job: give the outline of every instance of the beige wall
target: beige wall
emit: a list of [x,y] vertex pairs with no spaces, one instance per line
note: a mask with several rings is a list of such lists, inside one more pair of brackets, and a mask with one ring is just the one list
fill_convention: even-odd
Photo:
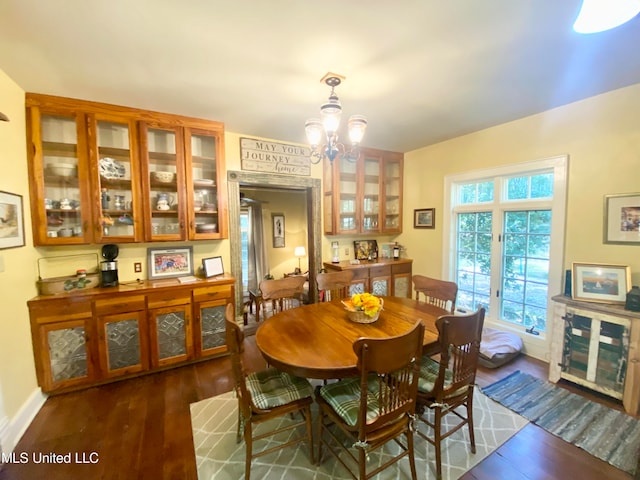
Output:
[[[414,272],[439,277],[442,273],[442,247],[443,189],[445,176],[466,171],[552,157],[565,154],[569,156],[567,220],[564,267],[569,269],[573,261],[630,265],[634,285],[640,284],[640,246],[603,244],[603,196],[609,194],[640,192],[640,130],[638,119],[640,108],[640,83],[632,86],[519,120],[410,152],[405,155],[404,201],[404,231],[399,240],[408,247],[408,256],[414,258]],[[412,227],[413,209],[436,207],[436,230],[417,230]],[[549,292],[553,295],[563,292]]]
[[23,196],[26,246],[17,248],[0,250],[0,264],[4,264],[4,270],[0,272],[0,303],[2,307],[0,318],[0,384],[1,388],[0,411],[0,427],[4,426],[2,421],[14,418],[36,389],[36,383],[27,306],[27,300],[36,295],[35,281],[37,252],[32,245],[29,206],[28,178],[26,157],[24,91],[0,70],[0,110],[10,118],[10,122],[0,122],[0,162],[2,174],[0,176],[0,190]]

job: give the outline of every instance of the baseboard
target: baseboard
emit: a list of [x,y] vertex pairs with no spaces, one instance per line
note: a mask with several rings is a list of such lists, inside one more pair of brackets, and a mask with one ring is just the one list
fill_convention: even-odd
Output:
[[47,397],[39,388],[36,388],[21,407],[13,419],[6,417],[0,419],[0,449],[4,455],[11,453],[26,430],[44,403]]

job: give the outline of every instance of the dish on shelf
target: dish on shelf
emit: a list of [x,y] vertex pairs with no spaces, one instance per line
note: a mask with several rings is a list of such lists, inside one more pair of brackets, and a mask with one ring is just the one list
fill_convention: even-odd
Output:
[[75,164],[59,163],[55,164],[48,164],[48,170],[54,175],[65,177],[75,176],[76,168]]
[[151,179],[160,183],[169,183],[173,182],[175,177],[175,173],[171,172],[161,171],[153,171],[155,172],[151,172]]
[[217,230],[217,224],[215,223],[209,223],[205,224],[196,224],[196,232],[199,233],[215,233]]
[[198,187],[215,186],[215,181],[211,179],[194,179],[193,184]]
[[108,157],[104,157],[99,160],[99,170],[101,176],[107,179],[120,179],[125,177],[126,171],[124,165],[116,160]]

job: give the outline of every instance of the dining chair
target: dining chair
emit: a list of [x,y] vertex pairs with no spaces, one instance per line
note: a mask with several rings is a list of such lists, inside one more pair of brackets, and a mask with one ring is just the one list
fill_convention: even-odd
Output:
[[420,301],[420,294],[424,295],[424,302],[435,305],[448,311],[453,314],[455,309],[458,287],[456,283],[432,278],[421,275],[413,275],[412,280],[414,285],[414,289],[416,293],[416,300]]
[[[442,454],[441,447],[442,441],[467,424],[472,454],[476,452],[473,422],[473,394],[480,349],[480,345],[485,313],[484,307],[474,313],[467,315],[445,315],[438,318],[436,325],[439,334],[440,352],[439,362],[426,355],[422,357],[417,399],[419,420],[433,430],[432,437],[417,428],[416,433],[436,447],[436,471],[438,480],[442,479]],[[456,425],[444,432],[442,430],[443,416],[452,414],[458,417]],[[463,407],[466,411],[458,407]]]
[[[228,304],[225,313],[226,339],[231,359],[235,393],[238,399],[238,411],[237,444],[244,438],[246,446],[245,471],[245,479],[249,480],[251,463],[253,459],[307,440],[309,447],[310,462],[314,464],[311,412],[311,405],[313,401],[313,388],[307,380],[272,368],[247,374],[242,359],[244,349],[244,334],[241,328],[235,321],[233,304]],[[252,443],[301,426],[306,426],[306,435],[289,436],[287,441],[254,453]],[[283,426],[256,435],[253,429],[255,425],[279,417],[291,414],[291,419],[295,413],[301,413],[303,420],[293,421]]]
[[[423,322],[417,321],[414,327],[407,333],[399,336],[383,338],[360,338],[354,342],[353,349],[357,356],[358,377],[340,380],[316,388],[316,400],[319,408],[318,453],[318,462],[322,461],[322,446],[325,445],[336,458],[350,473],[353,478],[362,480],[370,478],[406,456],[409,458],[412,480],[416,479],[413,433],[413,426],[415,419],[416,399],[424,330]],[[367,473],[367,458],[369,454],[392,440],[400,446],[400,452],[387,460]],[[349,438],[346,446],[339,433],[346,434]],[[357,450],[357,457],[352,451],[351,445]],[[406,436],[405,442],[401,442],[402,435]],[[323,439],[323,431],[328,438]],[[356,475],[354,465],[358,466]]]
[[316,277],[320,301],[332,301],[330,300],[347,298],[350,296],[349,289],[354,276],[353,270],[342,270],[333,272],[319,273]]
[[279,279],[262,280],[259,285],[262,298],[263,318],[267,319],[267,304],[272,304],[272,313],[303,305],[304,285],[307,280],[306,276],[291,276]]

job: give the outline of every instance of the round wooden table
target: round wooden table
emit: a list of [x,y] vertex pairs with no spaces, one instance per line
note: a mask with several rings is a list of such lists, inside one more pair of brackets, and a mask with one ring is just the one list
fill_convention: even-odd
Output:
[[438,317],[450,313],[443,309],[423,303],[419,303],[414,299],[395,297],[384,297],[384,308],[376,322],[369,324],[361,324],[350,321],[340,300],[324,303],[317,303],[283,311],[264,321],[258,328],[256,334],[256,342],[257,346],[269,364],[289,373],[303,377],[319,379],[330,379],[343,378],[357,375],[356,363],[357,357],[352,348],[353,342],[360,337],[382,338],[400,335],[409,331],[418,319],[425,325],[424,348],[425,353],[432,354],[438,352],[438,334],[434,323]]

